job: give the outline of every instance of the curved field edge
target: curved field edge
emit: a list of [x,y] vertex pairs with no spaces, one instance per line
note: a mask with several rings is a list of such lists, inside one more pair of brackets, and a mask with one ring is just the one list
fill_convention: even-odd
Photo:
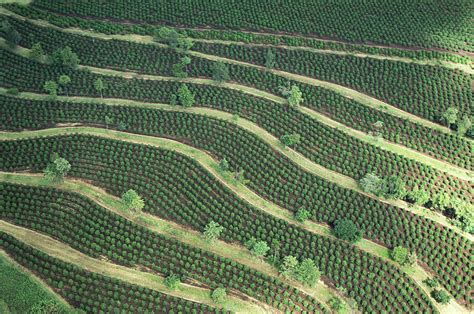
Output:
[[[5,232],[20,241],[50,256],[60,260],[77,266],[88,271],[116,278],[126,282],[145,287],[166,294],[215,307],[217,306],[210,297],[210,290],[185,284],[181,284],[177,290],[169,290],[164,283],[164,278],[155,274],[146,273],[130,268],[111,263],[106,261],[92,258],[55,239],[41,233],[0,220],[0,231]],[[222,305],[225,309],[241,313],[266,313],[263,309],[255,304],[243,301],[235,297],[229,296],[229,300]]]
[[[308,115],[319,123],[337,130],[341,131],[347,135],[357,139],[370,145],[375,146],[387,151],[401,156],[407,159],[430,167],[436,170],[465,181],[474,181],[474,172],[428,155],[402,145],[383,139],[377,139],[370,135],[361,131],[352,128],[334,120],[307,107],[301,106],[297,109],[304,114]],[[121,71],[105,68],[100,68],[89,66],[79,65],[78,68],[96,74],[114,77],[119,77],[127,79],[135,79],[157,81],[164,81],[190,83],[193,84],[215,86],[221,88],[226,88],[234,90],[257,97],[263,98],[276,103],[282,104],[287,103],[283,98],[261,90],[231,82],[218,83],[210,79],[189,77],[184,79],[172,77],[142,74],[130,71]],[[12,52],[24,57],[27,57],[29,49],[21,47],[16,47]],[[0,39],[0,45],[4,45],[3,39]],[[7,91],[3,88],[1,88],[2,93]]]
[[[111,106],[134,106],[142,108],[157,109],[163,109],[169,111],[192,113],[215,118],[234,124],[255,135],[266,144],[271,146],[274,150],[289,158],[293,162],[302,169],[345,188],[353,190],[359,193],[372,198],[403,209],[438,223],[453,230],[471,240],[474,239],[471,235],[450,224],[446,217],[438,213],[419,206],[414,206],[400,200],[392,200],[381,198],[363,191],[357,181],[349,177],[334,171],[328,169],[310,160],[294,150],[283,147],[278,139],[252,122],[242,118],[236,120],[232,114],[213,109],[194,107],[187,109],[160,103],[146,103],[130,100],[103,98],[62,96],[58,96],[58,100],[66,100],[71,102],[84,103],[98,103]],[[47,99],[46,95],[23,92],[18,96],[30,99]],[[11,138],[9,132],[1,133],[1,138]],[[50,133],[46,130],[41,131],[29,131],[34,133],[35,132],[43,132]],[[0,94],[4,92],[4,89],[0,88]],[[103,132],[108,132],[108,130],[99,129]],[[85,130],[90,129],[85,126]]]
[[195,230],[148,213],[141,213],[139,216],[133,215],[123,205],[119,198],[108,193],[102,189],[79,179],[67,178],[59,185],[52,183],[39,174],[31,173],[14,173],[0,172],[0,182],[33,186],[39,186],[50,187],[83,195],[104,208],[154,232],[165,235],[165,236],[229,259],[249,267],[265,274],[271,277],[275,277],[293,287],[315,298],[324,305],[328,307],[327,304],[330,299],[336,296],[344,298],[338,291],[327,286],[320,280],[315,287],[307,287],[294,280],[285,278],[279,275],[275,267],[263,260],[258,259],[251,255],[249,250],[238,244],[228,243],[221,240],[208,241],[203,238],[201,233]]
[[[206,154],[192,147],[171,140],[154,137],[150,139],[146,136],[137,136],[126,133],[101,129],[97,129],[85,127],[77,127],[79,128],[49,129],[56,130],[55,134],[70,133],[63,130],[82,130],[74,133],[89,134],[104,137],[117,139],[134,143],[146,144],[178,151],[196,160],[208,171],[240,197],[259,209],[267,213],[284,220],[291,224],[300,226],[305,229],[313,233],[333,238],[329,228],[323,225],[310,222],[302,224],[295,221],[292,214],[286,210],[281,208],[274,204],[262,199],[243,185],[235,181],[225,177],[219,169],[218,163],[214,161]],[[390,259],[388,249],[373,242],[364,239],[360,242],[356,244],[357,247],[384,260],[397,267],[400,267]],[[419,266],[411,268],[405,267],[401,269],[418,284],[429,295],[426,288],[421,282],[425,279],[431,277]],[[37,181],[39,177],[27,179],[24,179],[29,175],[6,173],[0,176],[0,180],[19,180],[24,183]],[[143,138],[147,141],[137,141],[133,138]],[[21,132],[24,133],[33,133],[31,132]],[[453,306],[461,306],[459,305],[450,305]],[[98,130],[97,134],[94,130]],[[47,135],[51,135],[49,131]]]
[[[300,36],[296,36],[246,31],[236,31],[175,27],[178,31],[197,42],[246,45],[251,46],[279,47],[279,48],[304,50],[322,53],[337,54],[405,62],[426,65],[438,65],[453,69],[458,69],[467,73],[474,73],[471,64],[473,60],[469,57],[439,51],[413,50],[405,50],[393,47],[384,47],[372,45],[360,45],[321,39],[307,38]],[[65,27],[73,27],[92,30],[112,35],[126,33],[134,33],[138,35],[151,35],[158,26],[146,24],[139,24],[131,26],[129,23],[111,22],[100,20],[81,19],[79,22],[77,18],[42,11],[37,8],[13,6],[2,6],[0,10],[2,14],[14,16],[18,18],[28,19],[44,26],[46,21],[54,26]],[[121,30],[116,30],[119,25]],[[27,13],[33,13],[34,17]]]
[[[394,47],[407,50],[437,50],[455,52],[472,52],[472,44],[464,38],[469,34],[467,20],[469,16],[466,11],[449,10],[446,3],[440,2],[428,10],[422,6],[430,3],[420,2],[421,6],[416,6],[399,3],[378,3],[366,4],[354,7],[346,3],[342,5],[332,4],[330,12],[323,2],[321,10],[316,10],[303,1],[296,7],[283,3],[273,8],[270,0],[257,5],[252,1],[243,1],[240,6],[229,5],[231,1],[216,3],[211,3],[207,6],[186,2],[181,4],[181,14],[174,15],[173,1],[164,1],[159,8],[147,2],[139,2],[135,5],[124,0],[114,5],[85,6],[79,1],[78,7],[74,4],[64,7],[65,1],[47,1],[35,0],[31,6],[46,12],[89,19],[99,19],[138,24],[148,23],[154,25],[166,24],[174,26],[186,26],[205,30],[211,28],[251,31],[257,33],[261,32],[273,34],[296,35],[336,42],[388,47]],[[367,16],[371,16],[373,26],[368,28],[366,23],[361,23]],[[467,11],[467,1],[457,1],[456,5]],[[397,19],[385,14],[385,10],[397,15]],[[148,10],[154,11],[153,16],[142,12]],[[413,19],[413,10],[417,15],[417,19]],[[225,15],[226,19],[221,18]]]
[[0,247],[0,283],[0,304],[3,299],[5,309],[0,306],[0,310],[3,314],[22,312],[29,312],[34,306],[40,302],[54,302],[63,313],[73,313],[72,308],[62,297],[57,294],[43,281],[27,269],[20,265],[15,261],[4,251]]
[[[279,70],[265,68],[265,67],[241,61],[234,60],[219,56],[211,55],[191,50],[186,54],[213,61],[220,61],[227,63],[250,67],[269,72],[288,79],[299,82],[315,86],[323,87],[350,98],[367,106],[381,111],[422,125],[444,133],[453,133],[450,129],[437,123],[431,121],[405,111],[387,103],[350,88],[338,84],[320,80],[301,75]],[[26,18],[27,20],[40,26],[53,28],[61,31],[102,39],[115,39],[140,43],[152,44],[161,47],[167,47],[167,45],[156,43],[152,37],[147,35],[127,34],[111,35],[95,32],[89,30],[73,28],[61,28],[44,21],[33,20]],[[26,19],[23,17],[19,16],[19,18]]]

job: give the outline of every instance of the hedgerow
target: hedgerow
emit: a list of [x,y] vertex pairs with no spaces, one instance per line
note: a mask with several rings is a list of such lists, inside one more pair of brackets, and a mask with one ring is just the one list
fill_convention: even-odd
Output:
[[470,1],[464,0],[431,2],[427,0],[413,2],[401,0],[395,1],[382,0],[356,4],[348,0],[343,1],[317,2],[305,0],[275,3],[270,0],[248,0],[240,1],[238,6],[231,0],[216,0],[206,3],[195,1],[175,1],[171,0],[156,2],[148,0],[125,0],[92,4],[86,0],[70,3],[66,0],[35,0],[32,5],[43,10],[74,16],[143,23],[164,23],[194,27],[207,26],[230,29],[245,29],[276,32],[299,33],[352,42],[368,42],[409,46],[438,47],[453,50],[472,50],[472,45],[466,45],[470,29],[469,19]]
[[[324,251],[316,254],[314,250],[304,250],[305,245],[313,245],[321,240],[311,240],[294,246],[298,234],[310,238],[316,236],[289,226],[282,222],[273,222],[270,216],[259,217],[258,211],[247,206],[225,189],[196,163],[169,152],[162,159],[155,155],[161,150],[86,136],[63,137],[4,142],[0,146],[5,153],[0,160],[3,171],[30,169],[38,171],[44,168],[52,152],[57,151],[73,165],[71,176],[86,179],[116,195],[120,195],[126,190],[133,187],[145,200],[145,209],[163,217],[201,229],[211,220],[217,221],[225,227],[223,240],[245,242],[254,235],[270,244],[273,235],[288,252],[281,252],[287,255],[309,257],[318,262],[321,270],[338,283],[338,270],[325,264]],[[156,116],[152,119],[161,130],[161,136],[176,138],[178,129],[189,134],[200,134],[193,139],[188,135],[185,140],[208,151],[217,146],[225,147],[230,164],[239,159],[247,161],[245,176],[250,179],[249,186],[261,195],[296,212],[301,207],[307,208],[312,214],[311,219],[330,223],[342,218],[352,220],[364,233],[366,237],[384,242],[389,247],[402,245],[418,253],[421,259],[445,280],[445,285],[452,280],[450,273],[457,270],[456,281],[449,285],[452,292],[460,297],[470,280],[461,270],[469,264],[468,254],[472,251],[470,243],[452,231],[411,213],[376,201],[349,190],[342,189],[315,176],[302,172],[297,168],[288,168],[290,162],[281,156],[275,156],[273,151],[254,138],[227,123],[205,119],[199,123],[197,116],[192,119],[185,119],[186,114],[179,114],[179,120]],[[134,116],[133,112],[122,112],[123,116]],[[155,131],[144,132],[145,134],[156,135]],[[102,117],[110,112],[96,113]],[[174,167],[173,163],[188,163]],[[291,230],[292,234],[285,235],[285,230]],[[223,202],[229,198],[227,205]]]
[[14,259],[23,266],[33,272],[76,308],[90,313],[109,312],[119,312],[123,311],[143,313],[147,311],[165,313],[183,312],[190,313],[228,313],[227,311],[214,308],[210,306],[169,295],[141,286],[128,283],[124,281],[97,273],[88,271],[75,265],[50,256],[20,241],[4,232],[0,232],[0,247],[4,250]]
[[[167,276],[173,273],[180,276],[182,282],[196,280],[212,288],[224,286],[269,304],[289,310],[294,307],[287,302],[291,300],[306,310],[316,310],[323,313],[324,308],[313,298],[279,281],[241,264],[155,233],[101,207],[80,195],[50,189],[8,184],[2,184],[0,193],[2,205],[1,217],[15,224],[45,233],[94,258],[105,256],[113,262],[130,267],[137,266],[147,271]],[[275,295],[287,293],[287,299],[280,301]],[[305,307],[298,301],[299,297],[309,305]]]

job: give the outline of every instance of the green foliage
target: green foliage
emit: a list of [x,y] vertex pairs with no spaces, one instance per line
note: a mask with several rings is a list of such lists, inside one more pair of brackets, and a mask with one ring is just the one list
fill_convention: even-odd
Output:
[[164,281],[165,285],[171,290],[176,290],[180,284],[181,283],[180,279],[178,275],[172,273],[172,274],[166,277]]
[[376,195],[380,195],[382,188],[383,180],[374,173],[367,173],[359,182],[363,191]]
[[311,217],[311,213],[307,210],[305,208],[301,208],[296,212],[295,216],[296,220],[302,223],[303,223]]
[[392,199],[403,199],[407,193],[405,182],[403,181],[401,177],[394,175],[393,175],[386,178],[384,179],[382,185],[382,189],[381,194],[387,198]]
[[43,49],[41,45],[41,43],[36,43],[32,45],[30,52],[30,57],[35,60],[39,60],[43,57],[44,53]]
[[102,79],[101,78],[97,78],[94,82],[94,86],[95,90],[99,92],[101,96],[102,99],[103,97],[103,90],[105,90],[105,85]]
[[219,167],[221,171],[225,171],[223,172],[229,171],[230,168],[229,163],[226,158],[223,158],[219,163]]
[[42,285],[22,271],[1,255],[0,258],[0,300],[3,300],[4,304],[3,309],[0,303],[0,313],[5,313],[1,311],[9,308],[14,313],[25,313],[29,314],[38,313],[50,313],[40,310],[45,308],[44,305],[56,305],[50,308],[55,310],[50,312],[53,314],[58,313],[67,313],[64,305],[58,304],[53,295]]
[[312,287],[315,286],[321,275],[320,271],[319,271],[318,267],[316,267],[315,263],[312,259],[306,258],[296,267],[295,271],[295,275],[296,279],[304,284],[304,285]]
[[473,125],[473,124],[470,118],[466,115],[464,115],[462,119],[459,120],[457,126],[457,130],[458,134],[462,136],[466,134],[471,128]]
[[43,89],[49,93],[50,98],[55,99],[57,96],[58,86],[56,82],[51,80],[47,81],[46,81],[43,86]]
[[281,143],[285,146],[292,146],[301,143],[302,139],[302,137],[298,134],[284,134],[280,139]]
[[289,255],[284,257],[279,269],[280,274],[287,278],[294,278],[296,274],[296,269],[298,265],[298,261],[296,257]]
[[227,65],[221,61],[212,64],[212,78],[218,82],[222,82],[226,81],[230,79],[229,72]]
[[220,225],[214,221],[211,221],[205,226],[204,233],[203,233],[205,238],[209,241],[212,241],[218,239],[220,235],[224,230],[224,227]]
[[427,203],[430,199],[430,194],[427,190],[420,189],[417,184],[407,195],[408,199],[412,201],[417,205],[421,206]]
[[436,289],[434,290],[432,290],[430,294],[437,302],[443,304],[447,304],[449,303],[451,298],[450,298],[449,294],[444,291],[445,290]]
[[223,303],[225,300],[227,295],[226,290],[225,288],[219,287],[212,291],[211,296],[212,300],[216,303]]
[[443,113],[442,117],[443,121],[445,121],[448,125],[449,126],[453,124],[457,121],[457,116],[459,112],[459,109],[455,107],[450,107]]
[[340,219],[335,222],[333,231],[336,236],[340,239],[354,243],[360,240],[362,237],[363,232],[350,220],[346,219]]
[[193,42],[191,38],[186,37],[182,34],[178,33],[175,29],[168,27],[163,26],[159,28],[155,33],[155,40],[160,42],[164,42],[174,49],[178,52],[183,53],[189,50],[193,46]]
[[51,56],[53,63],[67,67],[72,68],[76,68],[80,61],[79,57],[78,56],[75,52],[73,52],[72,48],[68,46],[64,47],[64,48],[56,50]]
[[108,130],[108,127],[114,123],[114,118],[110,116],[107,115],[104,117],[105,121],[106,127]]
[[59,182],[63,180],[63,179],[67,174],[67,173],[71,168],[71,164],[65,159],[60,157],[56,157],[52,163],[48,164],[48,165],[44,171],[44,176],[49,180],[53,182]]
[[328,302],[328,303],[332,310],[338,313],[342,312],[346,307],[346,304],[338,297],[332,297]]
[[125,205],[128,210],[130,210],[135,213],[140,213],[142,210],[144,206],[144,202],[143,200],[134,189],[129,189],[128,191],[123,194],[122,195],[121,199],[123,204]]
[[22,38],[19,32],[7,21],[3,21],[0,27],[0,32],[3,33],[3,36],[9,47],[12,48],[16,47],[20,42]]
[[270,249],[269,245],[264,241],[258,241],[253,237],[245,243],[245,245],[250,251],[254,256],[261,258],[265,257],[265,256]]
[[180,62],[173,65],[172,67],[172,71],[173,75],[179,78],[185,78],[187,77],[186,66],[190,64],[191,63],[191,59],[187,56],[183,56],[180,60]]
[[187,86],[188,85],[182,84],[178,90],[178,97],[180,104],[186,108],[192,107],[195,101],[194,95],[191,92]]
[[291,92],[287,100],[289,105],[295,107],[299,105],[303,100],[302,93],[297,85],[293,85],[291,88]]
[[33,307],[29,310],[28,314],[56,314],[65,313],[64,307],[56,301],[51,299],[45,299],[33,305]]
[[18,95],[19,93],[19,92],[18,88],[12,87],[13,88],[8,88],[6,92],[7,94],[12,95]]
[[424,280],[423,279],[423,283],[425,283],[428,287],[432,288],[432,289],[437,287],[438,285],[438,281],[434,278],[428,278]]
[[272,50],[274,49],[268,49],[265,58],[265,67],[269,69],[274,68],[275,64],[275,52]]
[[403,265],[407,263],[408,255],[408,250],[405,248],[400,246],[396,246],[398,247],[394,247],[390,252],[390,258],[401,265]]
[[61,75],[58,79],[58,81],[59,85],[63,86],[64,89],[66,93],[66,95],[68,95],[66,86],[67,87],[71,82],[71,78],[67,75]]

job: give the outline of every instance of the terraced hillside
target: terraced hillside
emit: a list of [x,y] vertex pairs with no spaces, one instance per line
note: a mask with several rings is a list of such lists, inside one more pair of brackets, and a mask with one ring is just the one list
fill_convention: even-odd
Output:
[[[0,262],[7,285],[0,287],[0,313],[72,312],[106,313],[467,313],[473,310],[474,154],[472,40],[469,35],[472,8],[467,1],[374,1],[357,5],[349,1],[241,1],[237,7],[233,1],[160,1],[61,1],[9,1],[0,7]],[[19,282],[25,282],[25,293],[17,294]]]

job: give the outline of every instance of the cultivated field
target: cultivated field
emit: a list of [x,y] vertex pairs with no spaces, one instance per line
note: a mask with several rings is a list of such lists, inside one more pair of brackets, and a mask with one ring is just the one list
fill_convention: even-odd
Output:
[[465,0],[324,1],[228,0],[125,0],[103,1],[34,0],[0,2],[0,293],[0,313],[468,313],[474,310],[473,264],[474,202],[474,167],[472,2]]

